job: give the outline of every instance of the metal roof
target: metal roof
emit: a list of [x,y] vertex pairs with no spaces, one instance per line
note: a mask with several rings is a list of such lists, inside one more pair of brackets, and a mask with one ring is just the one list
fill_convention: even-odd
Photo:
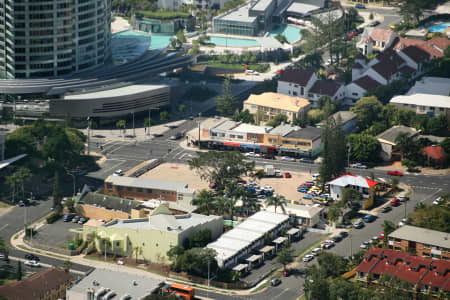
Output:
[[448,96],[437,95],[427,94],[420,94],[416,93],[416,94],[406,96],[404,95],[400,96],[396,96],[390,100],[390,103],[404,104],[421,106],[432,107],[445,108],[450,109],[450,97]]
[[187,189],[188,185],[185,183],[170,181],[166,181],[150,179],[140,178],[121,176],[117,176],[111,175],[105,179],[105,183],[110,183],[114,185],[123,186],[135,187],[136,188],[155,189],[172,191],[183,192],[194,192],[194,189]]
[[418,242],[424,244],[442,247],[450,250],[450,234],[448,233],[408,225],[404,225],[393,232],[388,236],[391,238],[395,238],[410,241]]

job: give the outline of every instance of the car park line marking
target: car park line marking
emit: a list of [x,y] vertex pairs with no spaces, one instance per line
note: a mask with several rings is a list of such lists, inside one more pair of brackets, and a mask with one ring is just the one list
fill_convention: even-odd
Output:
[[5,228],[9,226],[9,224],[7,224],[3,225],[1,228],[0,226],[0,231],[5,229]]
[[434,195],[442,191],[442,189],[438,189],[437,191],[432,194],[428,197],[421,200],[418,202],[423,202],[427,200],[427,201],[430,200],[436,196]]
[[103,170],[103,173],[108,173],[115,169],[119,166],[127,162],[125,161],[127,160],[116,160],[118,161],[122,161],[119,163],[114,165],[113,167]]

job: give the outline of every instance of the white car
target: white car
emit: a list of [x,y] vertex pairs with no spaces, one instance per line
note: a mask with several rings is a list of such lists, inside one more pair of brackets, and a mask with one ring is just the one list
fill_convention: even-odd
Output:
[[315,256],[318,256],[319,254],[322,250],[321,248],[316,248],[312,250],[312,254]]
[[281,159],[281,160],[286,161],[296,161],[296,159],[291,157],[286,156],[282,156]]
[[372,241],[376,242],[377,240],[378,242],[379,238],[378,236],[374,236],[373,238],[372,236]]
[[256,152],[248,152],[244,154],[246,157],[258,157],[261,155],[254,153]]
[[398,223],[398,227],[399,225],[400,227],[405,225],[407,221],[407,220],[408,219],[404,218]]
[[274,188],[270,186],[264,186],[262,189],[265,191],[272,191],[273,193],[274,189]]
[[303,257],[303,262],[308,262],[314,259],[314,255],[308,254]]
[[120,170],[116,170],[113,175],[116,176],[123,176],[124,174],[123,170],[119,169]]
[[121,259],[120,258],[117,262],[118,265],[124,265],[124,261]]
[[439,197],[431,203],[434,205],[439,205],[441,203],[442,199],[442,197]]
[[31,267],[40,267],[40,263],[39,262],[32,260],[28,260],[30,261],[25,261],[24,264]]
[[362,249],[367,249],[371,242],[370,241],[366,241],[364,242],[360,245],[361,250]]
[[350,164],[351,169],[352,168],[367,169],[367,166],[363,164],[359,163],[352,163],[354,164]]

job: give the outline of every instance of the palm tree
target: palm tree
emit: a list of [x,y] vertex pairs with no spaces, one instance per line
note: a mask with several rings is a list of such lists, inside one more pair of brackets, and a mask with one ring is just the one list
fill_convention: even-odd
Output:
[[143,250],[141,246],[134,246],[132,250],[132,251],[135,255],[136,261],[136,265],[138,261],[138,256],[143,254]]
[[387,246],[388,236],[391,233],[396,229],[396,227],[394,223],[388,220],[385,220],[383,223],[383,231],[384,235],[383,242],[384,246]]
[[197,206],[197,208],[201,213],[205,213],[210,216],[210,212],[213,207],[214,203],[214,196],[211,191],[209,191],[205,189],[204,189],[200,191],[200,192],[196,197],[193,202],[193,204]]
[[260,209],[261,205],[258,200],[255,194],[244,188],[241,188],[239,192],[240,193],[240,197],[243,204],[242,205],[243,210],[245,211],[247,216],[254,212],[258,211]]
[[99,254],[99,250],[96,245],[96,242],[99,237],[99,236],[96,231],[93,231],[87,235],[87,239],[89,243],[89,247],[88,248],[92,245]]
[[6,182],[12,189],[12,201],[14,204],[15,200],[16,185],[19,181],[19,179],[16,173],[14,173],[11,175],[6,177]]
[[277,207],[279,207],[282,209],[283,213],[286,213],[285,207],[286,203],[285,201],[285,197],[277,194],[276,194],[266,198],[264,202],[267,207],[270,206],[274,206],[274,210],[276,214]]
[[22,167],[15,172],[17,175],[18,183],[22,184],[21,185],[22,195],[22,199],[24,199],[24,184],[28,179],[32,177],[32,173],[31,172],[28,168]]
[[396,139],[395,138],[396,147],[401,153],[402,159],[405,157],[409,157],[410,152],[411,153],[415,153],[412,151],[417,148],[417,144],[412,137],[408,135],[408,133],[403,132],[398,135]]

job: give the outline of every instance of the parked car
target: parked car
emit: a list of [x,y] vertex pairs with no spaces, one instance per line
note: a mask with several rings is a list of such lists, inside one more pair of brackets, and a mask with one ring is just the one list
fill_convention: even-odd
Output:
[[365,9],[366,8],[365,5],[357,3],[356,5],[355,3],[355,8],[360,9]]
[[77,223],[80,219],[80,217],[78,216],[74,216],[72,220],[72,223]]
[[409,200],[409,197],[407,196],[399,196],[398,199],[400,199],[401,202],[405,202]]
[[25,261],[24,264],[31,267],[40,267],[40,263],[37,261],[31,260],[27,260],[29,261]]
[[40,258],[37,256],[33,254],[25,254],[24,258],[30,261],[40,261]]
[[439,205],[442,201],[443,200],[442,197],[439,196],[439,197],[431,203],[434,205]]
[[312,175],[312,180],[315,181],[319,180],[320,176],[320,174],[318,173],[316,173]]
[[315,197],[314,196],[310,194],[307,194],[302,197],[304,199],[311,200]]
[[360,229],[364,227],[364,222],[361,219],[357,220],[357,221],[353,223],[353,227],[356,229]]
[[121,259],[120,258],[117,262],[118,265],[124,265],[124,261]]
[[322,250],[321,248],[315,248],[312,250],[312,254],[315,256],[318,256],[319,254]]
[[82,217],[83,218],[80,218],[78,222],[79,224],[83,224],[87,222],[87,219]]
[[371,240],[373,241],[371,242],[376,242],[380,239],[379,238],[378,236],[373,236]]
[[399,199],[397,198],[393,198],[395,199],[392,199],[390,203],[392,204],[390,205],[395,207],[400,205],[401,203]]
[[297,160],[295,158],[287,156],[283,156],[282,155],[281,160],[285,161],[289,161],[294,162]]
[[314,255],[308,254],[303,257],[303,262],[308,262],[313,260],[314,259]]
[[271,286],[279,286],[277,285],[281,284],[281,280],[278,278],[272,278],[270,282]]
[[72,214],[65,214],[63,217],[63,221],[66,222],[70,222],[74,217],[74,215]]
[[398,223],[398,227],[399,225],[400,227],[405,225],[407,221],[407,220],[408,219],[404,218]]
[[292,178],[292,176],[289,172],[285,172],[284,174],[284,178]]
[[342,237],[339,235],[336,236],[331,239],[336,243],[337,242],[338,242],[342,241]]
[[354,164],[350,164],[351,169],[352,168],[367,169],[367,166],[361,163],[352,163]]
[[183,136],[183,133],[179,132],[176,133],[170,137],[170,140],[177,140]]
[[116,170],[113,174],[113,176],[123,176],[124,174],[123,170],[119,169],[120,170]]
[[383,239],[385,235],[384,232],[378,235],[379,240],[380,239]]
[[403,173],[399,171],[395,170],[393,171],[387,171],[387,175],[396,176],[403,176]]
[[391,206],[386,206],[382,208],[381,211],[382,213],[386,213],[392,210]]
[[341,231],[339,234],[340,237],[344,238],[348,236],[348,232],[344,231]]
[[291,274],[291,270],[289,269],[285,269],[282,274],[284,276],[282,277],[287,277]]
[[369,214],[365,215],[363,218],[364,222],[368,223],[372,222],[376,220],[376,216]]
[[361,249],[367,249],[369,246],[371,242],[370,241],[367,241],[363,242],[360,246]]
[[376,21],[371,22],[369,25],[371,27],[375,27],[379,25],[380,23],[380,22],[376,20]]
[[305,163],[309,163],[314,164],[314,160],[313,160],[309,158],[301,158],[300,157],[299,162]]

